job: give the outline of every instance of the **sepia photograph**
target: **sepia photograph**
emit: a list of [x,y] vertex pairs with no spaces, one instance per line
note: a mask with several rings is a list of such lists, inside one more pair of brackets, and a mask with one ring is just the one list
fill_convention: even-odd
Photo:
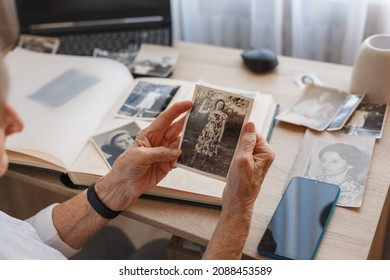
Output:
[[109,166],[112,167],[117,158],[128,148],[132,145],[140,129],[136,123],[132,122],[131,123],[103,133],[96,135],[92,137],[92,141]]
[[117,113],[118,116],[132,117],[143,118],[154,118],[158,116],[168,105],[178,90],[180,86],[176,86],[157,84],[153,83],[144,81],[139,81]]
[[59,47],[60,43],[60,39],[55,37],[40,36],[32,35],[28,35],[22,34],[20,37],[19,41],[18,46],[26,49],[38,52],[55,54],[57,51]]
[[187,116],[185,128],[181,141],[182,154],[177,161],[177,165],[185,169],[217,179],[225,181],[230,167],[230,164],[234,154],[243,124],[248,120],[253,104],[253,99],[236,94],[223,91],[200,85],[196,85],[193,97],[193,107],[191,111]]
[[351,94],[343,91],[309,83],[305,88],[303,93],[299,100],[276,117],[276,119],[294,124],[308,127],[318,131],[322,131],[326,129],[341,110]]
[[364,136],[374,136],[377,138],[381,138],[384,124],[387,112],[388,105],[387,103],[381,104],[374,104],[370,103],[362,102],[356,109],[344,127],[343,132],[349,135]]
[[338,185],[342,189],[336,205],[347,207],[360,207],[362,203],[369,169],[373,150],[375,143],[375,137],[360,137],[352,136],[339,132],[324,132],[320,133],[313,131],[307,130],[290,176],[302,176]]

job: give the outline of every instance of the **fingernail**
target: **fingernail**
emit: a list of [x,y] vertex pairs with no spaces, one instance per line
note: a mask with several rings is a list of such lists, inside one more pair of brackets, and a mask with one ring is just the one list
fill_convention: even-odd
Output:
[[247,123],[246,127],[246,131],[249,132],[255,132],[255,127],[254,123],[250,122],[248,123]]
[[171,156],[176,157],[180,156],[182,152],[181,150],[177,149],[171,149]]

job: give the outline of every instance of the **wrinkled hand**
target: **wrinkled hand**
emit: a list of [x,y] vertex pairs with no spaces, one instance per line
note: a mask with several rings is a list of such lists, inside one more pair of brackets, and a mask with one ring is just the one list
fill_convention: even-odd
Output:
[[228,178],[227,184],[224,190],[222,203],[223,209],[233,213],[235,212],[252,211],[253,206],[259,192],[265,176],[274,159],[275,155],[265,139],[258,134],[253,123],[247,123],[244,127],[235,156],[234,156]]
[[257,134],[253,123],[247,123],[244,126],[236,153],[233,158],[231,168],[228,175],[228,179],[223,193],[222,202],[222,209],[219,221],[207,247],[202,259],[241,259],[243,248],[249,233],[254,204],[265,176],[274,159],[275,155],[264,138]]
[[97,182],[96,187],[99,197],[107,206],[113,210],[123,210],[129,207],[139,196],[153,187],[165,177],[174,167],[174,163],[181,154],[181,152],[178,148],[181,134],[185,119],[184,117],[174,122],[181,114],[191,109],[193,103],[189,101],[184,101],[176,103],[163,112],[146,128],[140,131],[133,145],[118,157],[112,169],[107,175]]

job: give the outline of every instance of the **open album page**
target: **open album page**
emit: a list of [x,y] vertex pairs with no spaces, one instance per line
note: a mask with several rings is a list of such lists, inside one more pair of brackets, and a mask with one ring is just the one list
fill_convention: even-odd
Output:
[[94,133],[118,98],[125,90],[133,79],[127,68],[118,62],[109,59],[46,54],[20,49],[16,49],[5,58],[10,74],[10,89],[9,100],[24,121],[26,126],[21,133],[14,134],[7,139],[7,150],[23,151],[31,155],[40,155],[47,154],[59,159],[57,163],[62,162],[62,168],[66,170],[71,166],[88,141],[89,137]]

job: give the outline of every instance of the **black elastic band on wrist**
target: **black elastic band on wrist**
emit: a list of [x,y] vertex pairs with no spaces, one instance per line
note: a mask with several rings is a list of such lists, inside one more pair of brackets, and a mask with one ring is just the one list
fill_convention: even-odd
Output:
[[107,219],[112,219],[118,216],[121,212],[122,211],[114,211],[107,207],[99,198],[96,193],[95,188],[95,183],[94,183],[88,188],[87,193],[87,198],[90,204],[95,211],[101,216]]

